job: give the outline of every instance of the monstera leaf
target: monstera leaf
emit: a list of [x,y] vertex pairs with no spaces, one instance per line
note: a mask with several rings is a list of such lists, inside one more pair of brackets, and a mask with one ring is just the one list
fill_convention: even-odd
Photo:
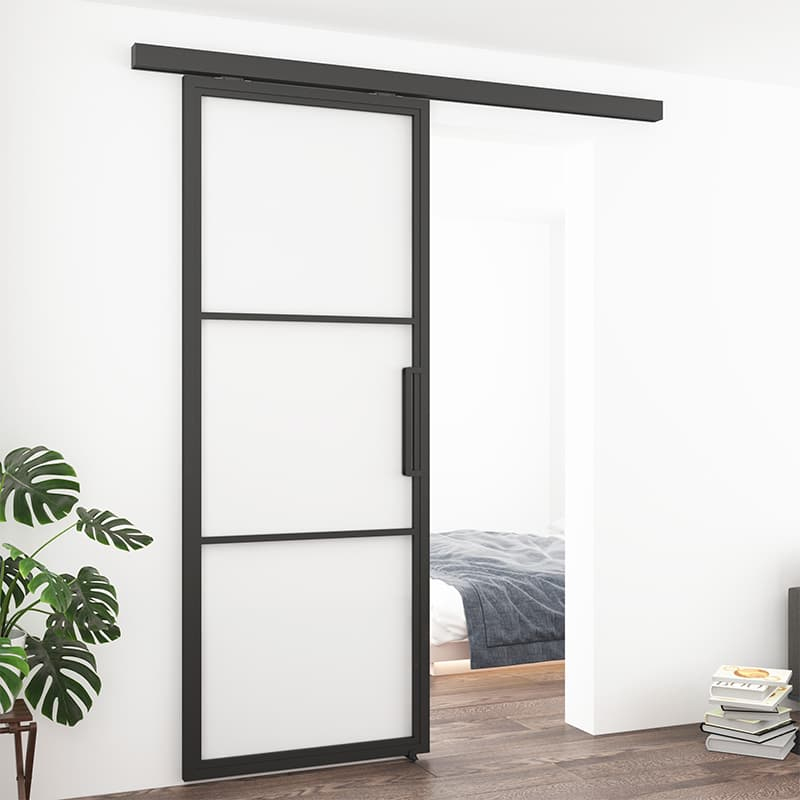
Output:
[[22,688],[22,679],[29,671],[25,650],[20,647],[13,646],[9,638],[0,638],[0,708],[4,713],[9,711],[13,706],[16,698],[20,693]]
[[34,593],[41,588],[43,588],[40,598],[44,602],[51,606],[55,611],[64,612],[68,609],[71,601],[71,594],[69,585],[61,576],[45,569],[36,573],[28,582],[29,593]]
[[12,598],[16,607],[21,606],[27,594],[26,588],[27,584],[26,580],[21,576],[19,568],[19,558],[9,558],[1,559],[0,571],[2,571],[2,582],[4,585],[0,587],[0,592],[12,591]]
[[118,639],[122,633],[116,623],[118,608],[115,589],[108,579],[99,573],[94,567],[88,566],[81,568],[76,578],[66,574],[61,576],[70,586],[72,593],[72,600],[68,609],[63,613],[54,613],[49,616],[47,622],[48,628],[63,638],[75,641],[79,640],[91,644],[105,643]]
[[101,682],[96,671],[96,662],[86,645],[81,642],[66,640],[49,630],[41,640],[28,635],[26,645],[30,674],[25,693],[27,699],[34,708],[38,707],[41,700],[41,713],[51,720],[70,726],[77,724],[92,707],[93,699],[88,689],[98,695],[101,689]]
[[43,589],[40,596],[41,601],[51,606],[55,611],[64,612],[68,609],[72,598],[72,594],[69,586],[62,576],[51,571],[44,565],[35,559],[30,557],[13,545],[7,543],[3,546],[8,550],[17,563],[20,576],[26,581],[25,586],[28,594],[35,594],[39,589]]
[[112,544],[119,549],[127,551],[144,548],[152,542],[152,538],[134,527],[127,519],[115,516],[112,512],[95,509],[87,509],[79,507],[77,513],[79,518],[77,529],[98,542],[105,545]]
[[12,497],[13,519],[28,526],[34,526],[33,517],[40,525],[65,518],[76,504],[79,487],[74,469],[64,461],[61,454],[41,446],[30,448],[19,448],[9,453],[0,469],[0,522],[6,522],[6,506]]

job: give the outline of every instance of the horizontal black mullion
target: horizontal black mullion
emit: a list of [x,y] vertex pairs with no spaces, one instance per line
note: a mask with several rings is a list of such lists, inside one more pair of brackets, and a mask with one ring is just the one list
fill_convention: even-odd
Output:
[[395,536],[409,536],[414,535],[414,528],[405,528],[403,529],[386,529],[310,532],[281,533],[244,535],[203,536],[200,540],[201,544],[221,544],[278,541],[292,541],[351,538],[365,538]]
[[396,324],[409,325],[415,321],[410,317],[357,316],[334,315],[281,314],[245,313],[225,312],[201,312],[201,319],[216,320],[263,321],[294,322],[340,323],[389,324]]

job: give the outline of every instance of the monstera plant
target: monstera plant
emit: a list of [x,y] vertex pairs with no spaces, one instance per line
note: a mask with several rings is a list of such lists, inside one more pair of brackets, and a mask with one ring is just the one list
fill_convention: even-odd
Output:
[[0,465],[0,522],[7,522],[7,515],[25,526],[48,525],[66,519],[75,509],[75,517],[70,524],[35,548],[4,544],[0,557],[0,707],[5,713],[23,692],[29,703],[46,717],[64,725],[76,725],[90,709],[102,686],[90,646],[114,641],[121,636],[117,620],[119,610],[115,587],[93,566],[84,566],[74,575],[50,569],[39,555],[60,536],[83,534],[101,545],[112,545],[123,551],[134,551],[151,544],[152,538],[133,527],[131,523],[107,510],[76,508],[80,488],[75,471],[58,453],[43,446],[15,448]]

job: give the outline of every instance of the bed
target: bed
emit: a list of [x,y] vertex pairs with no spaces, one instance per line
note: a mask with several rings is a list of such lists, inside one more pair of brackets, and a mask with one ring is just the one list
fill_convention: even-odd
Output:
[[564,659],[564,540],[562,536],[496,532],[476,530],[458,530],[431,534],[430,632],[432,673],[436,662],[469,658],[471,667],[475,669]]

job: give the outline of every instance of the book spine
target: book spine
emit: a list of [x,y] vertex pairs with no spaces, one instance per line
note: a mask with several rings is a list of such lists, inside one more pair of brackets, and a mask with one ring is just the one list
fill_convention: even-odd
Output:
[[770,687],[766,689],[739,688],[730,686],[716,686],[712,685],[710,692],[710,698],[734,698],[743,700],[747,702],[761,702],[767,699],[774,691],[774,687]]

